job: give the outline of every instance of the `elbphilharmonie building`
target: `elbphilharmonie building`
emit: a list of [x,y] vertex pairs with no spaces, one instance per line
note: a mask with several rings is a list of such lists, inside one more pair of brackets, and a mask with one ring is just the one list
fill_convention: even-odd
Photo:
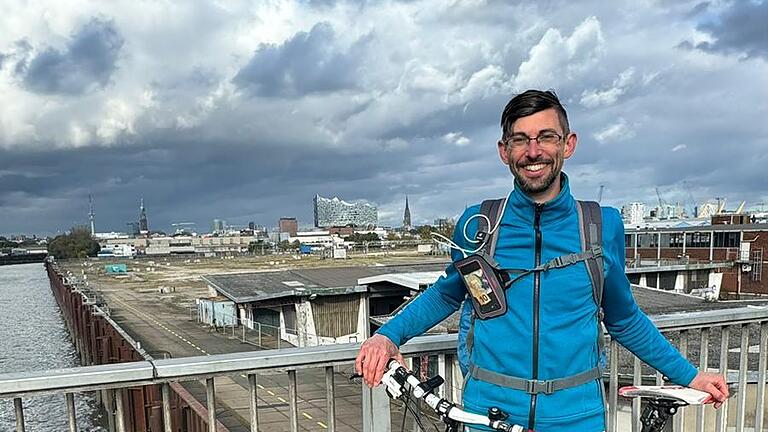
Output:
[[350,203],[342,200],[337,197],[330,199],[316,195],[313,200],[314,204],[314,222],[316,227],[333,227],[350,226],[370,228],[376,227],[378,223],[378,211],[376,206],[366,202],[362,202]]

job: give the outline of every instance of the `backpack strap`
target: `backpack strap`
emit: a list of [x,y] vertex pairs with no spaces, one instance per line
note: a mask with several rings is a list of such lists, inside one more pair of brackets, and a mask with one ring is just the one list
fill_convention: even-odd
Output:
[[[499,229],[489,232],[496,226],[503,211],[503,207],[504,199],[491,199],[482,201],[480,208],[480,213],[488,218],[487,220],[481,217],[477,218],[479,223],[477,232],[475,236],[475,240],[482,242],[482,246],[478,252],[484,256],[490,263],[497,264],[494,258],[498,237]],[[476,316],[474,309],[471,310],[470,323],[466,338],[466,344],[468,355],[472,352],[474,340],[474,323]]]
[[[592,201],[577,201],[577,207],[579,219],[581,245],[584,252],[602,250],[602,213],[599,203]],[[604,314],[602,303],[604,284],[604,261],[602,253],[587,258],[585,262],[592,285],[593,293],[593,298],[597,307],[598,345],[598,361],[601,363],[605,362],[604,353],[603,322]]]
[[[500,216],[503,211],[503,203],[504,199],[492,199],[483,201],[480,208],[480,213],[488,218],[488,221],[483,217],[478,218],[479,226],[474,240],[476,240],[484,243],[480,251],[488,258],[494,259],[499,229],[489,232],[496,226]],[[486,224],[490,221],[490,227]]]

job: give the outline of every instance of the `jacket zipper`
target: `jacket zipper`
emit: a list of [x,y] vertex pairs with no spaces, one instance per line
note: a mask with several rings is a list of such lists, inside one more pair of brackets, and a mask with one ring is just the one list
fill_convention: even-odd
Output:
[[[534,272],[533,305],[533,334],[532,379],[537,380],[538,376],[539,336],[539,314],[540,292],[540,272]],[[540,220],[544,204],[536,203],[534,217],[535,245],[535,266],[538,267],[541,263],[542,236],[540,228]],[[529,412],[529,430],[534,430],[537,398],[537,394],[532,394]]]

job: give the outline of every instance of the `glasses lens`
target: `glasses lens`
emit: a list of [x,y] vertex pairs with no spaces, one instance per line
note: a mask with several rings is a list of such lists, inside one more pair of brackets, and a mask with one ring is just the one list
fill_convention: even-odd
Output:
[[515,147],[521,147],[526,146],[529,140],[527,137],[521,136],[516,136],[512,138],[508,141]]
[[542,144],[547,145],[552,145],[557,144],[560,139],[559,135],[558,135],[554,133],[547,133],[543,134],[538,137],[538,141]]

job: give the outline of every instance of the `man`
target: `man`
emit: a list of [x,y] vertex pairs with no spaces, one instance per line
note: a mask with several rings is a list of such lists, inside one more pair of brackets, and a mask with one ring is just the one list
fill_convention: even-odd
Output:
[[[593,298],[592,286],[586,266],[580,263],[568,267],[530,273],[508,287],[505,292],[508,309],[502,316],[473,320],[473,347],[469,355],[472,366],[463,392],[465,409],[484,415],[490,407],[497,406],[510,415],[509,421],[540,432],[599,432],[604,430],[604,389],[598,377],[600,358],[596,320],[599,309]],[[581,251],[581,243],[576,203],[569,190],[568,176],[561,172],[565,160],[573,155],[577,146],[577,135],[570,131],[566,112],[553,91],[529,90],[513,98],[507,105],[501,117],[502,136],[497,145],[500,158],[514,176],[515,186],[506,202],[499,227],[495,258],[502,269],[531,269],[556,257]],[[729,395],[723,376],[698,371],[672,347],[635,303],[625,273],[624,233],[621,218],[614,208],[602,208],[602,250],[605,276],[602,303],[605,325],[611,336],[647,363],[659,370],[673,382],[711,393],[717,408]],[[369,386],[379,385],[388,358],[403,359],[396,347],[435,325],[460,307],[467,293],[454,266],[449,266],[444,277],[420,295],[363,344],[356,361],[356,368]],[[459,248],[469,251],[477,248],[463,232],[477,232],[479,206],[472,206],[458,221],[453,239]],[[557,390],[524,390],[500,384],[512,380],[559,381]],[[463,257],[457,248],[453,253],[454,262]]]

